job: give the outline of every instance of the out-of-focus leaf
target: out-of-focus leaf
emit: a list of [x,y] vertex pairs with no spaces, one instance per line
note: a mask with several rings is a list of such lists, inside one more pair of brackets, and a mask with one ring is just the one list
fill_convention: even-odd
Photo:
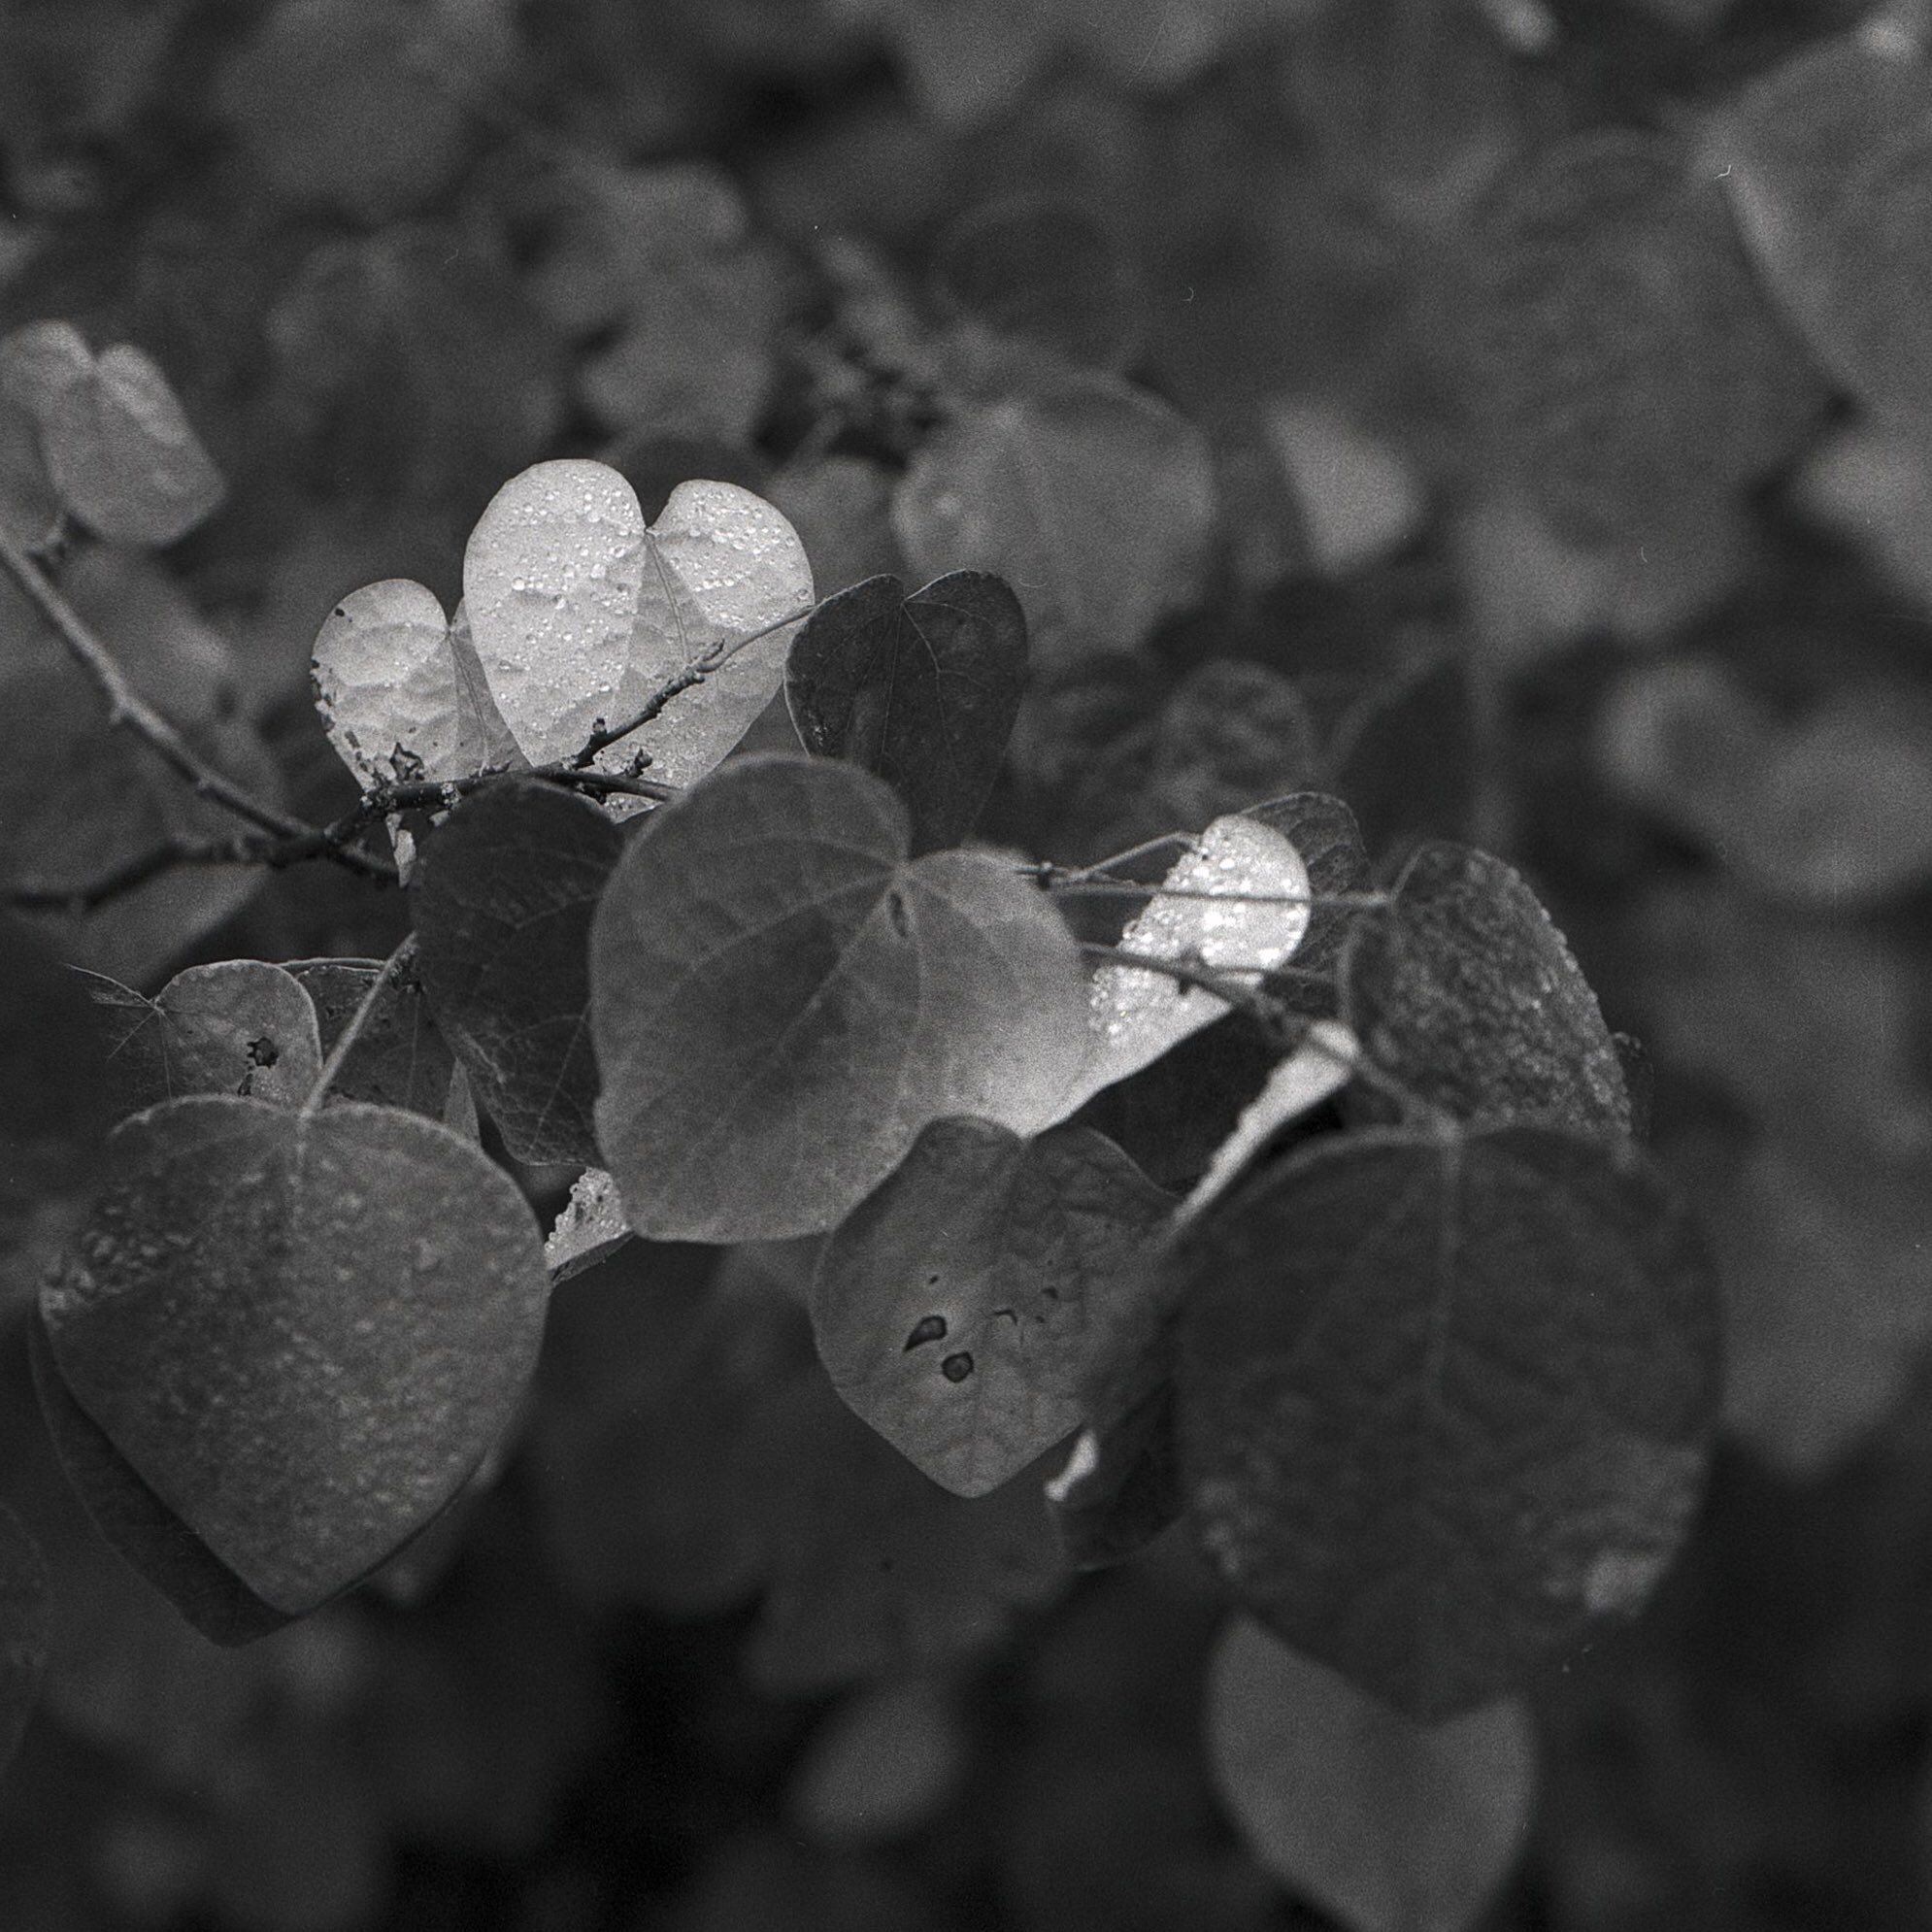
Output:
[[382,961],[355,959],[319,959],[289,962],[286,968],[308,993],[316,1013],[322,1050],[327,1054],[380,975],[383,984],[348,1056],[335,1073],[327,1095],[330,1102],[349,1100],[403,1109],[450,1124],[451,1088],[457,1076],[452,1052],[434,1025],[418,982],[412,974],[386,971]]
[[814,754],[846,759],[881,776],[905,799],[911,817],[914,854],[954,846],[973,827],[999,769],[1025,682],[1026,623],[1017,599],[1003,581],[982,572],[954,572],[908,595],[897,577],[878,577],[828,598],[816,609],[791,645],[785,676],[785,696],[800,738]]
[[1867,684],[1839,688],[1795,722],[1782,725],[1720,666],[1694,659],[1637,667],[1611,692],[1599,721],[1599,759],[1616,786],[1715,849],[1722,861],[1756,887],[1782,899],[1838,905],[1884,900],[1932,875],[1932,707],[1903,691]]
[[1130,650],[1144,643],[1161,617],[1188,604],[1215,517],[1214,465],[1206,439],[1197,429],[1147,392],[1105,377],[1071,377],[1030,392],[961,404],[915,459],[895,497],[893,526],[914,570],[930,577],[964,568],[994,571],[1019,590],[1037,650],[1047,661],[1061,662],[1083,650]]
[[199,1093],[236,1094],[285,1107],[300,1106],[319,1077],[322,1053],[315,1009],[302,985],[281,967],[242,958],[189,969],[178,975],[151,1000],[109,979],[94,977],[89,983],[108,1046],[107,1091],[117,1119],[164,1100]]
[[[1435,841],[1419,849],[1404,869],[1385,910],[1362,917],[1348,944],[1342,966],[1342,1015],[1374,1065],[1407,1089],[1420,1108],[1445,1108],[1464,1122],[1525,1121],[1620,1135],[1629,1133],[1629,1107],[1617,1056],[1597,1001],[1561,934],[1520,876],[1501,860],[1469,848]],[[1397,1110],[1384,1093],[1358,1086],[1355,1097],[1364,1109],[1385,1118]]]
[[362,220],[379,220],[424,204],[439,192],[460,162],[467,144],[468,114],[459,89],[441,81],[437,69],[452,59],[424,31],[421,10],[388,0],[280,0],[224,65],[218,83],[218,104],[264,182],[284,200],[322,203]]
[[634,1227],[651,1237],[721,1241],[775,1238],[831,1227],[893,1169],[926,1122],[954,1113],[983,1116],[1028,1134],[1056,1118],[1084,1050],[1084,986],[1072,938],[1044,897],[994,857],[953,850],[908,861],[906,811],[883,782],[846,764],[768,756],[737,759],[648,820],[617,865],[592,922],[590,1020],[602,1083],[597,1137]]
[[102,350],[85,378],[61,385],[41,421],[42,443],[50,478],[67,508],[107,541],[158,546],[172,543],[204,520],[222,499],[226,485],[193,431],[162,370],[140,350],[121,343]]
[[419,977],[440,1030],[459,1055],[482,1106],[497,1123],[512,1153],[520,1160],[595,1164],[597,1152],[592,1115],[598,1082],[588,1027],[588,945],[592,913],[621,850],[621,836],[607,816],[586,801],[536,781],[509,781],[466,799],[429,840],[411,886]]
[[905,568],[891,525],[890,508],[896,475],[883,464],[858,456],[837,453],[813,460],[796,458],[769,478],[763,493],[795,528],[810,563],[815,583],[833,593],[879,575],[897,575]]
[[1330,771],[1324,786],[1346,800],[1358,821],[1370,854],[1378,856],[1406,836],[1468,837],[1476,796],[1478,760],[1475,711],[1468,672],[1454,651],[1425,654],[1359,698],[1338,722],[1327,749]]
[[1464,1932],[1505,1877],[1526,1835],[1536,1781],[1535,1735],[1521,1699],[1505,1699],[1430,1729],[1396,1715],[1324,1668],[1300,1657],[1252,1621],[1238,1617],[1224,1631],[1210,1668],[1206,1746],[1215,1780],[1253,1855],[1283,1884],[1340,1917],[1354,1932]]
[[13,1512],[0,1507],[0,1770],[11,1761],[30,1715],[49,1647],[50,1617],[47,1570],[37,1546]]
[[838,1227],[821,1253],[813,1284],[812,1315],[821,1359],[842,1398],[921,1470],[955,1495],[981,1497],[1013,1478],[1084,1420],[1082,1382],[1089,1349],[1109,1328],[1173,1203],[1116,1148],[1086,1128],[1060,1128],[1028,1142],[989,1121],[950,1117],[926,1126],[900,1166]]
[[249,1099],[191,1096],[133,1116],[111,1139],[106,1189],[41,1299],[53,1357],[74,1397],[150,1486],[254,1593],[278,1610],[303,1613],[355,1581],[438,1510],[500,1434],[533,1366],[548,1286],[539,1239],[521,1193],[474,1145],[412,1114],[346,1102],[308,1117]]
[[814,1733],[787,1784],[784,1809],[793,1828],[811,1842],[838,1849],[888,1844],[925,1826],[953,1797],[966,1777],[970,1745],[951,1688],[943,1678],[916,1677],[860,1689],[836,1708]]
[[1283,397],[1269,406],[1266,422],[1267,435],[1296,494],[1316,569],[1335,578],[1387,556],[1418,533],[1428,511],[1415,466],[1394,444],[1366,430],[1342,406],[1323,398]]
[[1201,1542],[1236,1599],[1275,1634],[1408,1715],[1430,1721],[1472,1710],[1581,1637],[1593,1617],[1636,1610],[1670,1560],[1696,1504],[1718,1393],[1715,1280],[1686,1213],[1634,1149],[1536,1127],[1483,1132],[1381,1131],[1323,1138],[1264,1174],[1195,1224],[1172,1249],[1167,1281],[1180,1309],[1179,1430],[1185,1488]]
[[764,1473],[773,1580],[749,1644],[748,1664],[755,1679],[775,1690],[811,1691],[944,1664],[974,1655],[1002,1636],[1019,1612],[1050,1600],[1066,1575],[1037,1479],[1023,1473],[990,1494],[970,1499],[948,1494],[849,1411],[815,1366],[766,1397],[757,1425],[759,1465]]

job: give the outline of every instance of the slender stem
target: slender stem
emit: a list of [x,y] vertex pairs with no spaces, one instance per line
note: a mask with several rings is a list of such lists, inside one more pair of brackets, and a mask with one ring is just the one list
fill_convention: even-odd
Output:
[[[1158,884],[1099,879],[1044,877],[1040,882],[1048,891],[1063,896],[1118,896],[1211,901],[1226,904],[1245,904],[1382,910],[1390,903],[1388,893],[1374,891],[1327,893],[1241,892],[1198,887],[1175,887]],[[1035,868],[1022,866],[1021,870],[1039,875]]]
[[317,1115],[328,1090],[365,1028],[384,986],[413,959],[416,951],[416,937],[413,932],[405,936],[380,969],[323,1062],[316,1082],[298,1113],[304,1122]]
[[172,870],[189,866],[242,865],[262,862],[262,848],[257,840],[243,837],[228,841],[169,840],[122,861],[83,883],[52,887],[28,881],[6,888],[4,902],[17,911],[59,912],[81,916]]
[[1145,954],[1117,946],[1083,941],[1078,944],[1083,954],[1100,964],[1162,975],[1189,988],[1207,991],[1230,1006],[1244,1011],[1274,1031],[1282,1015],[1256,988],[1229,975],[1242,972],[1260,974],[1265,968],[1211,968],[1185,960],[1151,954]]
[[569,763],[581,771],[601,751],[656,718],[674,698],[700,682],[743,649],[782,629],[810,617],[817,607],[815,603],[791,612],[739,638],[711,646],[652,692],[636,715],[615,726],[604,726],[593,732]]
[[[196,792],[263,832],[292,839],[307,837],[317,829],[251,794],[204,759],[172,723],[140,695],[110,651],[66,600],[28,550],[0,524],[0,562],[54,630],[107,701],[110,727],[127,729],[142,739]],[[381,868],[365,854],[344,849],[340,861],[355,870],[380,874]]]

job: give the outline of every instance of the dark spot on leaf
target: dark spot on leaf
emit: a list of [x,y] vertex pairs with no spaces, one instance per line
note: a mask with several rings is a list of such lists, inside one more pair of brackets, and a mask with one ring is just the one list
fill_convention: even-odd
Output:
[[899,888],[893,887],[887,891],[886,900],[888,915],[895,932],[902,939],[910,939],[912,935],[910,914],[905,895]]
[[970,1352],[961,1351],[946,1357],[941,1364],[941,1372],[948,1381],[956,1383],[962,1382],[973,1374],[975,1366],[974,1359]]
[[948,1324],[945,1318],[938,1315],[931,1315],[918,1321],[912,1330],[904,1346],[906,1351],[945,1338],[948,1332]]
[[249,1065],[255,1068],[273,1068],[281,1057],[280,1049],[271,1038],[264,1037],[248,1042],[247,1054]]

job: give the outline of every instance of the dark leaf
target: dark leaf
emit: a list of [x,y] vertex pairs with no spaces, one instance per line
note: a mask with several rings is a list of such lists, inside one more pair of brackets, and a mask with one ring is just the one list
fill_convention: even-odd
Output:
[[1254,1856],[1274,1877],[1357,1932],[1459,1932],[1474,1922],[1521,1849],[1536,1790],[1535,1732],[1520,1699],[1499,1702],[1430,1729],[1400,1716],[1243,1617],[1225,1630],[1211,1665],[1206,1715],[1208,1756],[1216,1781]]
[[0,1771],[9,1764],[28,1721],[51,1636],[49,1578],[39,1549],[13,1511],[0,1507]]
[[1714,1276],[1685,1213],[1635,1150],[1538,1128],[1513,1127],[1474,1135],[1383,1131],[1327,1139],[1264,1173],[1198,1223],[1173,1250],[1169,1289],[1180,1302],[1180,1439],[1186,1490],[1202,1543],[1239,1601],[1277,1635],[1412,1716],[1445,1718],[1504,1692],[1605,1613],[1634,1611],[1670,1560],[1697,1500],[1717,1394],[1717,1311]]
[[588,1022],[588,946],[592,913],[622,849],[622,836],[604,812],[556,786],[521,780],[490,786],[465,800],[426,843],[410,891],[422,986],[441,1030],[459,1054],[482,1107],[497,1123],[512,1153],[525,1162],[598,1162],[593,1117],[598,1080]]
[[785,696],[802,743],[816,755],[844,758],[886,780],[905,801],[912,818],[914,854],[953,847],[972,829],[999,770],[1026,677],[1026,626],[1018,601],[1003,581],[982,571],[956,571],[907,596],[895,576],[876,577],[819,604],[791,646],[786,671]]
[[41,1300],[55,1363],[82,1407],[150,1487],[253,1592],[276,1609],[302,1614],[355,1581],[437,1512],[502,1433],[533,1366],[548,1286],[536,1226],[515,1183],[468,1142],[412,1114],[347,1102],[307,1117],[250,1099],[191,1096],[128,1119],[110,1141],[106,1189]]
[[28,1322],[34,1382],[49,1434],[67,1479],[107,1541],[208,1640],[225,1646],[242,1645],[285,1626],[293,1617],[257,1598],[209,1549],[199,1536],[148,1484],[71,1393],[54,1362],[42,1319],[35,1314]]
[[1051,1122],[1085,1052],[1087,992],[1072,938],[1045,898],[993,856],[950,850],[907,862],[908,819],[883,782],[846,764],[753,755],[731,762],[648,820],[619,862],[591,926],[592,1026],[602,1082],[597,1137],[633,1226],[644,1236],[716,1241],[776,1238],[832,1227],[893,1169],[927,1121],[954,1114],[983,1116],[1028,1134]]
[[968,1499],[949,1494],[920,1473],[847,1408],[815,1366],[766,1399],[755,1450],[765,1479],[773,1581],[749,1646],[749,1668],[766,1686],[784,1691],[816,1690],[954,1661],[982,1650],[1003,1636],[1018,1612],[1049,1600],[1060,1586],[1065,1569],[1036,1475],[1021,1475],[989,1495]]
[[1353,924],[1364,916],[1359,909],[1321,903],[1322,898],[1360,892],[1369,884],[1369,862],[1360,828],[1347,804],[1319,792],[1300,791],[1245,807],[1244,814],[1286,837],[1300,853],[1314,897],[1308,930],[1295,953],[1293,963],[1299,973],[1325,973],[1335,962]]
[[845,1220],[824,1247],[813,1283],[812,1312],[819,1354],[842,1398],[928,1476],[958,1496],[982,1496],[1012,1479],[1086,1418],[1081,1385],[1089,1355],[1117,1318],[1152,1239],[1174,1204],[1114,1146],[1085,1128],[1057,1128],[1029,1142],[989,1121],[950,1117],[927,1125],[898,1169]]
[[310,996],[317,1016],[322,1051],[330,1050],[381,974],[383,985],[356,1040],[331,1083],[328,1101],[359,1101],[410,1111],[448,1124],[455,1064],[450,1049],[434,1024],[419,982],[407,972],[384,973],[383,961],[326,958],[288,962],[286,969]]
[[1379,856],[1406,836],[1465,837],[1470,833],[1477,790],[1476,715],[1468,674],[1458,656],[1447,651],[1426,657],[1358,700],[1338,724],[1328,751],[1332,775],[1329,787],[1346,798],[1361,826],[1370,852]]
[[[1526,1121],[1626,1135],[1631,1121],[1618,1057],[1593,993],[1560,934],[1520,876],[1501,860],[1471,849],[1438,842],[1420,847],[1400,876],[1388,911],[1364,916],[1349,943],[1342,968],[1342,1015],[1374,1063],[1421,1101],[1473,1122]],[[1362,1083],[1353,1090],[1362,1106],[1388,1115],[1393,1104]]]
[[109,1048],[107,1090],[116,1119],[160,1102],[192,1094],[232,1094],[293,1108],[302,1104],[319,1077],[322,1054],[316,1010],[303,986],[283,968],[257,960],[238,959],[188,969],[178,975],[151,1000],[109,979],[91,975],[88,982]]
[[1132,1408],[1109,1421],[1090,1425],[1077,1441],[1067,1464],[1046,1490],[1070,1562],[1080,1571],[1110,1567],[1134,1554],[1178,1519],[1184,1508],[1175,1433],[1175,1407],[1172,1383],[1164,1382]]

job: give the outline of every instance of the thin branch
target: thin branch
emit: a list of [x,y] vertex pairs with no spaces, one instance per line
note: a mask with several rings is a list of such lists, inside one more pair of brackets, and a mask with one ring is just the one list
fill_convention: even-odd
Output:
[[1273,1032],[1279,1031],[1283,1015],[1262,992],[1243,980],[1230,977],[1234,973],[1261,974],[1265,968],[1213,968],[1183,959],[1137,952],[1122,947],[1084,941],[1078,943],[1083,954],[1099,964],[1154,973],[1171,979],[1187,987],[1205,991],[1249,1016]]
[[300,1109],[298,1117],[305,1121],[314,1117],[320,1108],[328,1090],[363,1032],[384,987],[415,956],[416,944],[414,932],[405,936],[380,969],[323,1062],[316,1082]]
[[773,633],[810,617],[817,607],[816,603],[789,613],[736,640],[718,642],[691,660],[654,691],[634,716],[615,726],[603,726],[593,732],[569,763],[579,771],[588,766],[595,755],[656,718],[673,699],[702,681],[740,650]]
[[[317,829],[253,795],[205,760],[171,722],[143,698],[128,680],[114,656],[65,599],[34,557],[0,524],[0,562],[50,625],[107,701],[109,727],[127,729],[142,739],[199,795],[218,805],[261,832],[291,840],[307,837]],[[382,868],[365,854],[345,848],[337,856],[351,869],[381,876]]]
[[261,841],[245,836],[227,841],[169,840],[135,855],[80,883],[60,887],[25,881],[5,888],[4,902],[17,911],[64,913],[78,916],[90,913],[172,870],[193,866],[246,865],[264,862]]
[[1093,878],[1042,876],[1042,869],[1025,865],[1018,869],[1037,878],[1045,889],[1059,896],[1116,896],[1214,901],[1218,903],[1375,910],[1385,909],[1391,901],[1387,893],[1377,891],[1325,893],[1246,892],[1200,887],[1175,887],[1152,883]]

